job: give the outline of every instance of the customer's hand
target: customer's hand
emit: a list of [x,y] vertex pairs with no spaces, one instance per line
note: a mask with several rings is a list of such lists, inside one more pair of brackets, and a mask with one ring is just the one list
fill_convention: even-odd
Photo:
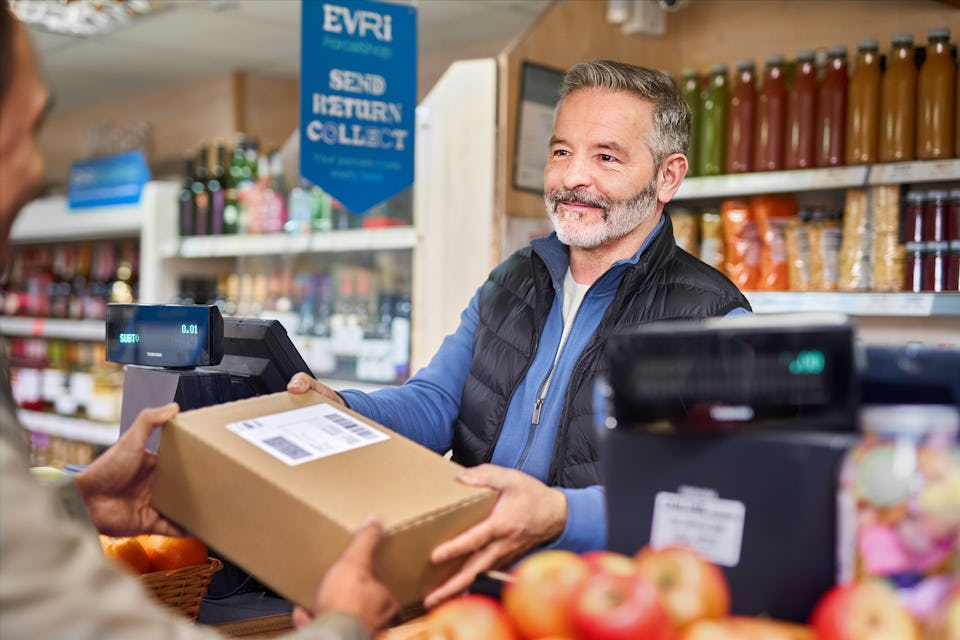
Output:
[[562,533],[566,525],[567,503],[563,493],[544,484],[532,476],[516,470],[488,464],[462,470],[458,479],[465,484],[489,487],[500,491],[500,495],[490,515],[483,521],[456,537],[437,546],[431,554],[431,560],[437,564],[462,556],[468,556],[459,572],[425,597],[424,606],[430,608],[466,589],[482,571],[505,565],[530,550],[554,539]]
[[302,372],[298,372],[292,377],[287,386],[287,391],[296,394],[305,393],[311,390],[318,392],[324,397],[332,402],[341,406],[347,406],[345,401],[336,391],[312,377]]
[[177,403],[170,403],[161,407],[146,409],[140,412],[129,429],[108,449],[76,476],[75,481],[94,525],[103,534],[118,536],[151,533],[183,536],[185,532],[154,509],[151,500],[157,456],[145,448],[147,441],[154,429],[173,418],[180,411]]
[[[340,557],[326,573],[317,589],[314,600],[314,614],[336,611],[345,612],[358,616],[370,632],[386,626],[399,610],[399,604],[390,592],[374,575],[374,556],[383,534],[382,526],[378,520],[370,518],[356,531],[351,542]],[[295,607],[292,618],[294,626],[298,628],[311,621],[313,614],[300,607]]]

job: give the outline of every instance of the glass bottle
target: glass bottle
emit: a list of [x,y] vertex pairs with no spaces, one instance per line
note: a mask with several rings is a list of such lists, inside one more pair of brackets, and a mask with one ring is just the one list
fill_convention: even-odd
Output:
[[845,134],[848,81],[847,68],[847,49],[843,46],[830,46],[827,51],[827,63],[818,90],[817,124],[816,137],[816,165],[820,167],[836,166],[844,164],[845,148]]
[[723,64],[715,64],[710,69],[708,80],[701,92],[701,124],[699,129],[698,150],[700,161],[698,175],[719,175],[724,171],[725,151],[725,140],[729,99],[728,67]]
[[209,233],[210,215],[210,193],[208,189],[208,163],[209,159],[208,148],[205,144],[201,144],[197,154],[194,170],[194,181],[192,187],[194,195],[195,219],[193,232],[197,235],[205,235]]
[[700,165],[698,143],[698,128],[700,124],[700,77],[697,70],[688,68],[683,70],[681,74],[680,94],[691,110],[690,135],[687,155],[689,168],[687,176],[696,176]]
[[179,220],[179,233],[181,237],[194,235],[195,212],[193,187],[194,177],[194,157],[192,153],[188,152],[184,157],[184,169],[183,176],[184,180],[178,196]]
[[772,55],[766,59],[763,82],[757,94],[757,111],[755,121],[753,160],[754,171],[779,170],[783,168],[784,126],[786,111],[786,97],[785,60],[782,55]]
[[725,173],[737,173],[750,172],[752,168],[752,157],[754,114],[756,99],[755,76],[755,66],[753,60],[743,60],[737,64],[730,94],[725,146]]
[[217,142],[213,170],[207,182],[207,188],[210,199],[210,218],[209,233],[213,235],[220,235],[224,233],[224,215],[226,203],[226,171],[225,167],[226,151],[223,142]]
[[814,142],[817,102],[817,72],[813,51],[804,50],[798,53],[792,82],[788,90],[784,168],[789,169],[807,168],[814,166]]
[[917,112],[916,157],[920,159],[946,158],[951,156],[951,149],[954,138],[954,118],[957,66],[953,56],[953,48],[949,41],[950,31],[946,28],[929,29],[925,59],[917,75]]
[[915,151],[916,105],[916,88],[917,72],[914,60],[913,36],[909,34],[898,34],[893,37],[891,50],[887,57],[887,65],[881,81],[880,126],[878,145],[878,162],[888,162],[913,160]]
[[848,93],[845,160],[847,165],[858,164],[876,163],[877,153],[881,81],[882,77],[878,40],[866,39],[859,42],[856,66],[848,82]]

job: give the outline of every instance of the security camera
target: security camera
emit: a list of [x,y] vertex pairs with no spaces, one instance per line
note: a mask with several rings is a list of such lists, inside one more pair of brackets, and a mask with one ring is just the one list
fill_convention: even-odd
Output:
[[688,4],[690,0],[656,0],[659,6],[666,11],[676,11],[682,8]]

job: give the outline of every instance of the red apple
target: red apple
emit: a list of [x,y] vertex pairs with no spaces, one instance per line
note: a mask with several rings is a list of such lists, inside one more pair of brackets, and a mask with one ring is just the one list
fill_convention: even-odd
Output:
[[605,571],[601,571],[592,575],[583,583],[573,608],[572,618],[577,640],[671,640],[675,637],[676,629],[655,587],[638,574],[623,575]]
[[574,597],[580,585],[587,577],[590,571],[585,561],[577,553],[561,550],[542,550],[524,558],[511,571],[512,581],[506,584],[502,593],[502,601],[504,608],[522,637],[529,640],[551,636],[572,636],[570,613]]
[[425,619],[429,638],[439,640],[518,640],[518,636],[505,612],[495,599],[481,594],[468,594],[463,596],[448,600],[430,611]]
[[671,616],[679,629],[696,620],[706,618],[721,618],[728,615],[730,610],[730,594],[728,585],[722,570],[691,549],[677,546],[664,547],[659,549],[648,546],[640,550],[635,557],[639,573],[658,589]]
[[685,627],[679,640],[815,640],[813,630],[805,625],[760,618],[734,616],[721,619],[703,619],[695,621]]
[[893,590],[878,582],[851,582],[832,587],[815,604],[810,620],[819,640],[919,640],[920,636],[917,626],[910,613],[898,599]]
[[597,573],[603,571],[617,575],[622,575],[626,576],[635,575],[638,569],[634,559],[626,555],[606,550],[592,550],[581,554],[581,556],[586,562],[592,573]]

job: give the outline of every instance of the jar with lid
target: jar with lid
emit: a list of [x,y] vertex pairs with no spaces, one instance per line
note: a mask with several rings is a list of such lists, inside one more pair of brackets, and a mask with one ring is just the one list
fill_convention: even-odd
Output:
[[878,145],[878,161],[885,162],[914,160],[915,150],[916,112],[916,88],[917,74],[912,34],[899,34],[894,36],[891,49],[887,57],[887,65],[881,81],[880,126]]
[[757,95],[757,110],[755,124],[753,160],[754,171],[779,170],[783,168],[784,122],[785,124],[787,91],[785,73],[785,58],[781,55],[773,55],[766,58],[763,81]]
[[905,245],[904,264],[904,279],[903,290],[907,292],[912,292],[916,293],[922,291],[923,271],[924,243],[907,241]]
[[947,204],[947,209],[945,227],[945,232],[946,240],[951,242],[960,241],[960,188],[950,189]]
[[731,89],[726,132],[726,151],[725,168],[727,173],[740,173],[752,171],[754,113],[756,99],[755,76],[755,65],[751,59],[738,62]]
[[699,168],[698,149],[698,128],[700,124],[700,75],[696,69],[686,68],[681,73],[680,94],[690,109],[691,116],[689,142],[687,155],[688,161],[688,176],[696,176]]
[[715,64],[710,68],[708,80],[701,91],[700,127],[697,146],[700,163],[698,175],[718,175],[723,172],[725,161],[725,143],[729,97],[728,67],[723,64]]
[[949,243],[941,241],[923,242],[924,247],[922,255],[921,284],[921,291],[930,292],[940,292],[945,291],[946,270],[949,247]]
[[928,30],[928,44],[926,48],[926,56],[918,73],[917,82],[917,113],[916,158],[921,159],[947,158],[951,156],[954,134],[954,118],[957,66],[953,56],[953,46],[949,43],[950,31],[947,27]]
[[796,57],[793,80],[788,90],[786,120],[784,169],[808,168],[814,166],[816,99],[817,101],[817,72],[813,51],[800,51]]
[[954,405],[869,405],[862,408],[860,415],[861,438],[846,455],[840,474],[840,580],[880,579],[891,584],[917,621],[929,631],[945,603],[952,576],[958,571],[958,541],[960,537],[960,501],[955,488],[960,479],[960,456],[957,441],[960,418]]
[[945,262],[945,269],[943,287],[943,291],[956,292],[960,292],[960,240],[956,240],[949,243],[949,248]]
[[929,190],[925,195],[923,209],[922,240],[929,242],[940,242],[950,240],[946,235],[948,192],[943,190]]
[[845,137],[846,141],[845,160],[847,165],[872,163],[876,162],[877,152],[880,100],[880,92],[882,73],[880,65],[879,44],[876,39],[866,39],[859,42],[856,64],[848,82],[847,118]]
[[922,242],[924,239],[923,233],[924,229],[924,205],[926,197],[926,192],[917,190],[912,190],[907,192],[905,197],[904,218],[903,224],[904,234],[903,238],[904,242]]
[[822,167],[843,165],[845,157],[845,135],[848,81],[847,64],[847,48],[843,46],[830,46],[827,51],[827,63],[818,90],[816,141],[816,166]]

